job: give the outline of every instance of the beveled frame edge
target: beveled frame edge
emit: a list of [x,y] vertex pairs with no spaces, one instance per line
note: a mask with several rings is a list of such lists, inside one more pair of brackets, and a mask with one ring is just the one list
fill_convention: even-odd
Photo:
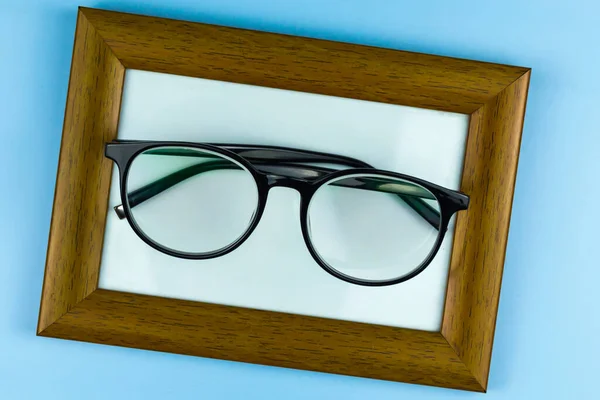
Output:
[[[486,390],[528,85],[530,69],[348,44],[105,11],[80,7],[78,16],[39,319],[38,335],[334,373],[478,391]],[[457,218],[443,322],[440,332],[427,332],[109,291],[97,289],[112,167],[112,162],[103,157],[103,143],[116,139],[125,68],[138,69],[258,85],[471,114],[461,189],[471,195],[470,209]]]

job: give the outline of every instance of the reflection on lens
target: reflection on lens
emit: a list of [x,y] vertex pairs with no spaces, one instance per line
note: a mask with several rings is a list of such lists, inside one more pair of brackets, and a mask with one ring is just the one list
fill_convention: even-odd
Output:
[[218,153],[200,149],[184,147],[163,147],[149,149],[136,156],[131,165],[127,178],[127,198],[133,220],[146,237],[160,246],[183,253],[200,254],[219,250],[232,244],[246,232],[253,221],[258,205],[258,190],[253,176],[247,169],[236,161]]
[[320,259],[332,268],[343,274],[358,279],[369,281],[391,280],[405,276],[416,270],[425,260],[434,247],[439,233],[440,207],[434,195],[422,186],[402,179],[377,175],[362,174],[349,175],[332,180],[318,189],[311,200],[308,210],[308,227],[310,240]]

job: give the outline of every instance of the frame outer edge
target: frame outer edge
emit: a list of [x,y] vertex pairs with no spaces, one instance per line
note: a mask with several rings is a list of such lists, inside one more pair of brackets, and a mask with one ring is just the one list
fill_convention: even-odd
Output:
[[[44,277],[42,285],[42,292],[40,300],[40,306],[38,316],[38,322],[35,334],[40,335],[52,322],[52,317],[48,317],[50,304],[48,291],[51,284],[49,277],[49,273],[51,269],[48,260],[48,256],[50,252],[52,235],[56,221],[54,217],[54,212],[57,207],[58,192],[55,185],[53,200],[53,204],[51,214],[50,228],[48,234],[48,240],[44,273]],[[71,88],[73,84],[73,78],[75,65],[74,61],[76,52],[77,39],[80,34],[81,27],[80,16],[80,9],[77,14],[71,61],[67,94],[63,120],[67,121],[68,109],[73,96]],[[65,151],[62,146],[62,143],[65,136],[66,126],[63,122],[63,127],[61,135],[61,144],[59,151],[59,159],[57,165],[57,169],[55,177],[57,183],[60,175],[60,166],[63,161]]]
[[[95,221],[105,221],[112,167],[110,160],[104,160],[103,151],[98,151],[105,141],[116,137],[125,69],[91,24],[80,7],[78,11],[61,143],[49,236],[37,331],[38,335],[90,294],[97,288],[105,225]],[[92,232],[88,238],[78,234],[82,228]],[[88,183],[90,175],[96,180]]]
[[[483,151],[489,153],[484,161],[481,157],[474,160],[480,165],[470,165],[470,159],[466,159],[461,189],[474,190],[473,184],[487,189],[482,193],[477,192],[474,201],[485,204],[481,212],[501,215],[500,222],[488,237],[470,238],[467,233],[481,229],[481,215],[462,216],[458,222],[453,249],[446,301],[441,332],[453,349],[485,391],[487,387],[500,294],[514,192],[530,76],[530,69],[472,115],[469,135],[481,139],[478,144],[474,138],[467,146],[474,153]],[[466,169],[470,167],[474,168],[471,173]]]
[[256,364],[360,377],[475,391],[482,391],[481,387],[440,332],[430,332],[273,312],[98,289],[41,333],[41,336],[219,359]]
[[[524,73],[527,68],[364,45],[193,22],[95,9],[83,8],[84,12],[95,25],[115,54],[127,68],[195,77],[355,99],[461,113],[471,113]],[[258,57],[248,55],[254,51],[260,52]],[[152,31],[161,31],[161,35],[153,35]],[[323,62],[324,57],[331,58],[331,62]]]
[[[77,222],[76,229],[66,232],[73,224],[66,215],[78,214],[82,207],[96,217],[96,221],[105,221],[108,198],[108,188],[103,193],[101,189],[110,187],[110,172],[112,168],[112,162],[104,163],[98,160],[88,161],[82,166],[76,164],[87,154],[93,160],[98,141],[113,140],[116,136],[125,69],[123,62],[117,57],[114,46],[120,46],[119,51],[123,54],[133,48],[124,46],[135,46],[136,42],[127,43],[127,37],[118,37],[120,30],[126,30],[131,34],[141,34],[141,28],[127,22],[141,20],[150,21],[147,26],[164,24],[165,19],[137,16],[130,14],[123,23],[106,26],[102,24],[114,22],[124,14],[80,7],[78,17],[67,101],[60,157],[58,167],[48,250],[38,325],[38,335],[43,336],[67,338],[92,342],[167,351],[159,346],[166,346],[165,342],[158,340],[155,345],[150,341],[139,344],[131,342],[125,343],[121,342],[127,337],[120,337],[116,334],[110,333],[112,329],[120,329],[128,333],[136,333],[141,326],[121,321],[121,327],[118,321],[102,320],[104,313],[102,306],[108,311],[127,312],[126,308],[131,306],[112,301],[113,296],[117,297],[117,292],[110,296],[110,300],[99,302],[83,326],[76,321],[88,307],[89,302],[95,303],[107,291],[97,290],[104,225],[97,228],[84,225],[83,232],[92,231],[95,239],[99,233],[100,250],[94,246],[93,240],[87,241],[76,236],[80,230]],[[484,292],[486,301],[491,302],[491,315],[486,319],[483,315],[483,324],[477,325],[474,317],[467,320],[459,327],[465,310],[469,312],[470,302],[476,304],[481,293],[476,293],[476,289],[469,289],[465,277],[453,278],[452,271],[460,265],[464,266],[465,250],[459,247],[455,238],[451,267],[451,271],[441,333],[449,348],[444,346],[429,354],[427,348],[415,347],[405,348],[400,342],[398,349],[407,355],[415,358],[415,362],[410,364],[410,370],[406,376],[394,380],[479,391],[486,391],[495,321],[499,297],[500,283],[498,282],[496,291]],[[511,205],[514,187],[520,139],[530,70],[524,68],[481,63],[465,60],[460,60],[403,52],[403,57],[416,57],[426,69],[430,65],[445,65],[445,59],[455,66],[447,65],[443,68],[458,69],[474,67],[490,82],[487,90],[474,98],[467,97],[453,104],[448,90],[437,92],[433,85],[425,91],[433,97],[420,97],[420,92],[405,98],[410,100],[406,105],[426,108],[443,109],[447,111],[462,112],[475,109],[475,105],[482,99],[486,99],[484,106],[475,111],[473,115],[481,113],[475,125],[472,119],[469,136],[471,139],[471,130],[476,125],[480,131],[493,132],[496,123],[503,122],[511,127],[509,134],[516,135],[516,152],[508,155],[515,157],[509,184],[504,186],[504,194],[509,193],[508,210],[504,212],[504,216],[508,221],[504,221],[506,225],[503,246],[499,268],[494,269],[501,279]],[[173,69],[172,73],[189,74],[190,65],[177,68],[172,64],[161,66],[157,58],[138,58],[134,67],[149,67],[144,69],[167,73],[169,68]],[[423,369],[419,357],[428,357],[432,355],[436,357],[443,357],[447,367],[452,364],[452,371],[447,370],[439,376],[428,376]],[[93,204],[83,201],[84,194],[96,193],[80,181],[90,176],[100,182],[100,186],[93,189],[102,193]],[[179,36],[184,37],[190,25],[195,25],[184,21],[171,21],[169,26],[175,25]],[[76,97],[83,91],[94,92],[94,81],[99,79],[104,86],[92,96],[85,97],[86,102]],[[477,84],[469,79],[469,72],[456,79],[456,86],[464,85],[467,90]],[[101,24],[106,34],[113,35],[110,44],[103,38],[86,15],[87,13],[96,23]],[[67,198],[68,201],[62,201],[61,196],[65,194],[63,185],[76,184],[74,198]],[[524,94],[511,102],[507,90],[515,84]],[[114,328],[109,327],[108,336],[97,336],[102,334],[97,328],[97,324],[102,322],[109,325],[114,324]],[[506,118],[497,116],[499,109],[506,113],[508,109],[519,114],[520,118]],[[72,246],[69,254],[69,240],[79,240],[75,243],[82,245],[83,249],[94,250],[82,257],[82,247]],[[171,342],[178,346],[183,354],[191,354],[192,350],[186,350],[185,344]],[[234,321],[242,321],[248,316],[240,314],[240,311],[231,311],[236,315]],[[380,50],[361,46],[373,54],[377,52],[387,53],[386,49]],[[133,295],[123,300],[136,302],[143,296]],[[85,140],[75,140],[77,133],[86,132]],[[353,45],[338,45],[333,42],[327,42],[334,48],[347,46],[350,50]],[[67,138],[84,147],[72,148],[73,143],[65,144]],[[85,167],[97,168],[98,175],[91,174]],[[474,332],[475,337],[482,331],[484,337],[477,337],[478,342],[468,335]],[[83,53],[83,61],[74,59],[79,50]],[[507,103],[492,110],[491,106],[494,102]],[[170,333],[167,327],[158,332],[168,337]],[[440,74],[442,80],[451,79],[446,72]],[[174,321],[187,322],[184,317],[174,317]],[[240,343],[239,355],[248,349]],[[450,293],[451,284],[456,289],[467,290]],[[112,67],[113,80],[106,79]],[[92,130],[83,129],[88,122],[92,126]],[[111,100],[109,94],[113,95],[112,108],[107,105]],[[85,69],[85,62],[91,62],[91,68]],[[345,97],[343,93],[325,93]],[[394,98],[392,102],[403,102],[401,98]],[[451,105],[443,105],[445,100],[451,101]],[[453,279],[464,285],[457,287]],[[462,226],[466,228],[468,221],[463,221]],[[85,218],[91,218],[86,214],[82,224],[86,224]],[[503,90],[497,90],[501,85],[505,85]],[[159,304],[166,304],[170,301],[166,300]],[[439,379],[441,383],[430,383]],[[63,170],[70,171],[62,176]],[[483,353],[483,359],[476,356]],[[223,28],[225,32],[233,28]],[[436,82],[426,82],[428,86]],[[98,103],[94,103],[95,98],[99,98]],[[213,28],[221,32],[222,28]],[[464,247],[468,247],[468,243],[463,243]],[[472,372],[470,376],[465,368]],[[280,38],[284,36],[275,35],[274,37]],[[361,349],[355,348],[360,354]],[[155,69],[159,67],[166,71]],[[488,128],[483,128],[487,122]],[[274,315],[270,318],[280,318]],[[103,157],[103,150],[99,152]],[[477,286],[483,289],[484,285]],[[326,363],[325,359],[319,362]],[[506,85],[509,81],[514,83]],[[145,30],[143,36],[147,36]],[[465,181],[463,174],[463,186]],[[462,362],[457,360],[456,355]],[[523,86],[525,76],[526,82]]]

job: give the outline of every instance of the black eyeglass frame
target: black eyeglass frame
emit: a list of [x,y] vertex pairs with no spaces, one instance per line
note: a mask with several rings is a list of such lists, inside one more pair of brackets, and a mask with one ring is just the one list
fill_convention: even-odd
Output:
[[[266,205],[269,190],[274,187],[285,187],[297,190],[301,196],[300,213],[301,229],[305,244],[314,260],[329,274],[349,283],[365,286],[386,286],[401,283],[413,278],[423,272],[435,257],[441,246],[451,218],[457,212],[468,208],[469,196],[461,192],[449,189],[415,177],[395,172],[377,169],[362,161],[353,158],[326,153],[284,147],[231,144],[197,143],[177,141],[147,141],[119,140],[105,144],[105,156],[117,164],[119,172],[120,192],[123,208],[114,211],[121,212],[138,237],[154,249],[171,256],[186,259],[196,260],[216,258],[229,253],[238,248],[253,232],[260,221]],[[308,228],[308,210],[312,197],[320,187],[332,180],[355,174],[370,174],[407,181],[422,186],[434,195],[440,207],[440,223],[436,240],[429,254],[419,266],[406,275],[386,280],[366,280],[344,274],[327,264],[319,255],[311,243]],[[147,236],[133,218],[129,204],[127,189],[127,181],[129,170],[134,159],[141,153],[151,149],[161,147],[184,147],[210,151],[227,157],[241,164],[253,176],[258,192],[258,204],[254,217],[246,231],[234,242],[216,251],[197,254],[177,251],[161,245]],[[288,162],[336,163],[349,166],[349,169],[335,170],[315,179],[293,178],[261,171],[246,158],[269,160],[272,165]]]

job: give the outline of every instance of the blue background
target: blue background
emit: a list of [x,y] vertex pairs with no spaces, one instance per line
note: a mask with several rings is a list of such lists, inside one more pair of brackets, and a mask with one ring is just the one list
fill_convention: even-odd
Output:
[[[492,2],[458,0],[409,2],[377,0],[243,1],[148,0],[142,5],[135,1],[35,0],[0,0],[0,301],[0,399],[160,398],[289,399],[343,398],[348,399],[454,399],[459,398],[528,399],[600,398],[595,392],[599,358],[600,306],[599,216],[600,180],[598,111],[600,88],[600,7],[597,1],[508,0]],[[532,67],[533,69],[489,385],[488,395],[189,357],[35,337],[35,333],[76,17],[77,5],[89,6],[227,25]]]

